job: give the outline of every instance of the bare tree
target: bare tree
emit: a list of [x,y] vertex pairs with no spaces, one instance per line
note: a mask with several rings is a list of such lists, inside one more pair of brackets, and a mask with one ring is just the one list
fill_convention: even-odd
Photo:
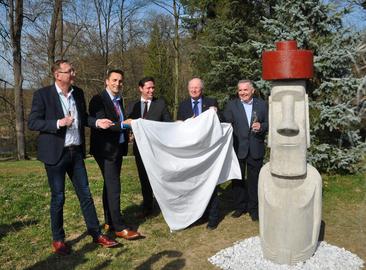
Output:
[[179,102],[179,84],[180,76],[179,78],[180,72],[180,37],[179,30],[180,28],[179,23],[181,18],[180,9],[181,11],[181,6],[177,0],[172,0],[172,4],[170,5],[167,4],[166,1],[153,1],[151,2],[163,9],[173,16],[174,20],[174,35],[173,39],[174,51],[174,105],[173,116],[176,120],[178,106]]
[[24,119],[23,92],[22,85],[23,82],[22,69],[21,37],[23,25],[23,0],[8,1],[9,7],[8,19],[9,19],[10,32],[12,48],[13,64],[14,86],[14,102],[16,118],[16,128],[17,150],[17,158],[20,160],[24,160],[26,157],[25,144]]

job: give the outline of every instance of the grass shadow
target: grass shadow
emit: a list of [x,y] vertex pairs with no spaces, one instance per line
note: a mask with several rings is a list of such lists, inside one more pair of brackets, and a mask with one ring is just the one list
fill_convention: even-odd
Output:
[[[91,242],[84,245],[80,250],[72,251],[70,255],[64,256],[56,254],[52,254],[42,261],[38,262],[32,266],[24,269],[29,270],[36,270],[51,269],[55,270],[60,269],[60,270],[69,269],[74,269],[78,266],[86,263],[89,259],[86,258],[85,254],[92,252],[97,249],[102,247],[94,243]],[[107,259],[107,260],[95,266],[90,269],[96,270],[107,269],[112,261],[111,259]],[[71,241],[67,241],[67,244],[72,247],[74,245],[84,238],[88,236],[88,232],[85,232],[79,236]],[[122,250],[116,254],[117,258],[124,251]],[[121,244],[115,247],[116,248],[122,247]]]
[[179,257],[183,256],[182,255],[182,252],[173,250],[165,250],[153,255],[148,259],[144,262],[135,268],[135,270],[149,270],[153,269],[153,265],[163,258],[164,257],[172,258],[174,259],[159,269],[166,270],[176,270],[183,269],[185,266],[185,259]]
[[25,227],[38,224],[39,221],[34,219],[29,219],[31,220],[19,221],[14,222],[11,224],[1,224],[0,227],[0,240],[10,232],[17,232],[21,230]]

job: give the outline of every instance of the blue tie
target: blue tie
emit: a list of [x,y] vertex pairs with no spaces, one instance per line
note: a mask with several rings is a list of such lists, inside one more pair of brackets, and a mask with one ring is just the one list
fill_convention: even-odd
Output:
[[195,117],[197,117],[199,115],[198,104],[200,102],[197,101],[192,102],[194,103],[193,112]]

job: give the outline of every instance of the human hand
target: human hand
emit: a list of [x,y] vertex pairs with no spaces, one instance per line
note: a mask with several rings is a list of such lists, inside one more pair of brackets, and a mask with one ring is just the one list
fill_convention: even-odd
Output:
[[63,117],[65,118],[59,119],[58,125],[59,123],[59,127],[65,127],[63,126],[69,127],[71,126],[74,120],[74,117],[70,115],[66,115],[68,116]]
[[131,126],[132,120],[130,117],[129,119],[127,119],[122,122],[124,126],[125,125]]
[[253,122],[252,126],[251,127],[253,132],[258,132],[260,130],[261,126],[260,122]]
[[109,119],[103,118],[105,119],[98,119],[96,124],[98,128],[105,129],[106,129],[114,125],[114,123]]

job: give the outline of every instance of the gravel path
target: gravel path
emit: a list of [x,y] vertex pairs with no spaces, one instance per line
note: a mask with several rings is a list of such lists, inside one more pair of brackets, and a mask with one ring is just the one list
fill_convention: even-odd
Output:
[[364,261],[354,254],[344,249],[328,244],[324,241],[320,242],[315,254],[305,262],[302,262],[292,266],[275,264],[263,258],[260,243],[260,238],[258,237],[253,237],[234,243],[234,245],[220,251],[208,259],[208,261],[222,269],[229,270],[300,270],[323,270],[327,269],[332,270],[358,270],[363,267]]

